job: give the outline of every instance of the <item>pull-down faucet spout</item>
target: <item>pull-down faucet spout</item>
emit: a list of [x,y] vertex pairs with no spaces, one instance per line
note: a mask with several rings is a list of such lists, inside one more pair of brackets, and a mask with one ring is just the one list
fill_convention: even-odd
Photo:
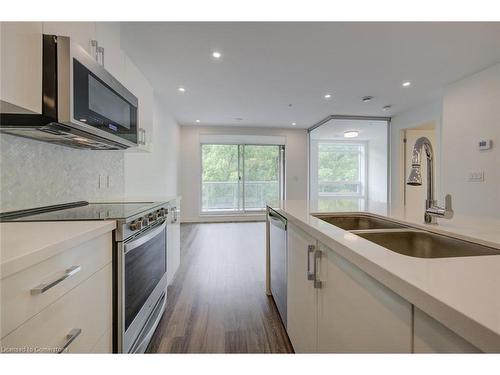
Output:
[[425,153],[427,162],[427,198],[425,204],[426,209],[424,219],[426,223],[437,223],[436,217],[441,217],[449,219],[453,217],[453,211],[451,205],[451,195],[448,194],[445,199],[445,208],[438,207],[434,197],[433,168],[434,157],[433,150],[430,140],[425,137],[419,137],[414,146],[412,154],[412,163],[409,176],[407,181],[407,185],[418,186],[422,185],[421,164],[422,149]]

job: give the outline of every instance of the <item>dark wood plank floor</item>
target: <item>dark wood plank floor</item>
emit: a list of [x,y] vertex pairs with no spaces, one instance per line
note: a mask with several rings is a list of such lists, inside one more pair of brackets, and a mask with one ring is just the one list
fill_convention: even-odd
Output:
[[148,352],[173,353],[289,353],[293,350],[272,299],[265,294],[265,223],[222,223],[220,224],[182,224],[181,229],[181,264],[173,283],[169,286],[166,310],[148,348]]

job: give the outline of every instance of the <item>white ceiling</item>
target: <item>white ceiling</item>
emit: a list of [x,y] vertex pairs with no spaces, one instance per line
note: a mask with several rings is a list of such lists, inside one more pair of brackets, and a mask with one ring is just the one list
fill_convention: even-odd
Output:
[[[500,61],[500,23],[149,23],[122,23],[122,46],[151,82],[159,96],[180,124],[189,125],[199,119],[202,125],[224,125],[290,127],[292,122],[297,122],[297,127],[306,128],[330,114],[391,116],[440,94],[445,85]],[[222,61],[215,61],[210,57],[213,49],[223,52]],[[371,94],[375,98],[369,103],[361,103],[361,97]],[[412,82],[411,88],[403,88],[400,83],[407,80]],[[382,112],[382,107],[388,104],[393,106],[390,111]],[[322,96],[329,91],[333,98],[327,101]],[[185,87],[186,93],[177,92],[179,86]]]

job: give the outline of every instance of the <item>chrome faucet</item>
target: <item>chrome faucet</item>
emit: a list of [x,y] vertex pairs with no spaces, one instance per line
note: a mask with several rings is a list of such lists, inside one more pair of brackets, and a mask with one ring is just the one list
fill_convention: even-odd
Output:
[[422,186],[421,165],[421,160],[422,148],[425,152],[427,161],[427,198],[425,204],[425,215],[424,217],[425,223],[434,224],[438,223],[436,217],[451,219],[454,213],[452,207],[452,202],[451,195],[447,194],[445,198],[445,206],[444,208],[437,206],[437,202],[434,198],[433,169],[433,151],[432,146],[428,138],[424,137],[419,137],[414,146],[412,156],[412,164],[407,182],[408,185],[417,186]]

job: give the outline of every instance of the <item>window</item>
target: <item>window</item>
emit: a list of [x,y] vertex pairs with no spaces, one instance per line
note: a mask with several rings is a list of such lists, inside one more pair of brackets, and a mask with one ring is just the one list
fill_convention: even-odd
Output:
[[365,172],[366,168],[365,149],[365,145],[357,143],[337,142],[319,142],[318,147],[318,197],[332,197],[337,196],[350,197],[364,197],[365,193]]
[[284,150],[284,146],[271,145],[219,144],[201,144],[201,153],[202,174],[201,183],[201,213],[225,213],[229,212],[240,213],[265,210],[266,202],[282,199],[282,181]]
[[388,121],[380,118],[366,118],[342,116],[332,116],[329,120],[311,130],[309,134],[309,160],[310,164],[309,175],[309,194],[310,200],[317,202],[317,207],[322,210],[329,211],[349,211],[366,209],[370,203],[387,203],[388,192]]

